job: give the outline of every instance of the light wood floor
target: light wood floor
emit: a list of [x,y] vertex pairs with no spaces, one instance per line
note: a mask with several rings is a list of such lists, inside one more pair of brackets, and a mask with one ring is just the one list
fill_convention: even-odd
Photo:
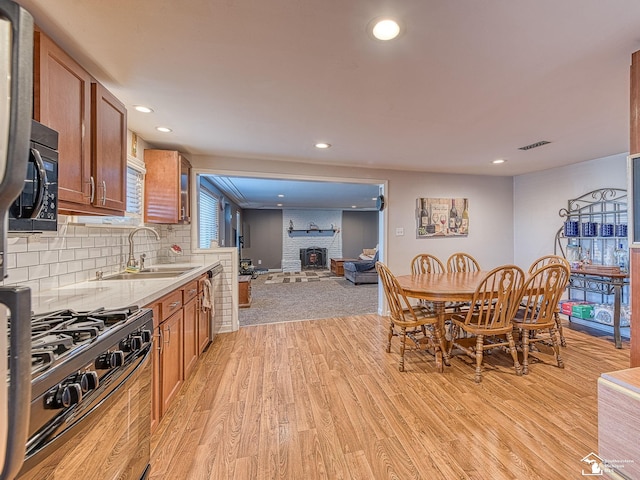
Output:
[[365,316],[253,326],[219,336],[201,359],[196,371],[152,437],[152,479],[401,479],[581,479],[582,458],[597,450],[597,379],[602,372],[629,368],[629,345],[617,351],[611,341],[564,328],[568,346],[562,349],[566,369],[558,369],[549,354],[533,354],[543,361],[532,363],[529,376],[516,377],[508,355],[499,351],[488,357],[482,384],[474,384],[474,368],[466,357],[454,357],[442,375],[436,372],[433,357],[421,351],[406,351],[406,372],[398,372],[398,339],[394,339],[391,353],[385,353],[387,326],[384,317]]

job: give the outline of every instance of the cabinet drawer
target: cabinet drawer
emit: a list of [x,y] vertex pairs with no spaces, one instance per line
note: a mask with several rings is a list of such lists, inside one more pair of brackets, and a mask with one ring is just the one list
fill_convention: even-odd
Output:
[[198,290],[198,281],[197,279],[187,284],[183,288],[183,303],[186,304],[192,299],[197,296]]
[[167,319],[174,313],[182,308],[182,291],[183,290],[179,289],[168,295],[161,300],[161,322]]

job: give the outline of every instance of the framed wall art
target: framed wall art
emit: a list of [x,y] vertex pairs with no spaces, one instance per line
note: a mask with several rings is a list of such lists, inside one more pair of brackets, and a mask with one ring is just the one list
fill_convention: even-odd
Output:
[[417,233],[417,238],[428,237],[452,237],[467,236],[469,231],[469,203],[467,198],[418,198],[416,203]]

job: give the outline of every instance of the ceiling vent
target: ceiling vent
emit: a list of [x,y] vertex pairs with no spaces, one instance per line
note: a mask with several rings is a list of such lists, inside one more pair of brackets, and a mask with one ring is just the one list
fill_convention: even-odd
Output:
[[538,142],[528,145],[521,147],[519,147],[519,149],[524,151],[539,147],[548,144],[552,142],[546,141],[538,141]]

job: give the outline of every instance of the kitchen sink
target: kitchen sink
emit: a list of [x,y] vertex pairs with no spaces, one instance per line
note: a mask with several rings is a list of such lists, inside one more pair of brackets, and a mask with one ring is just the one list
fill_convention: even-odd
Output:
[[102,280],[112,280],[157,279],[177,277],[194,269],[193,267],[187,268],[167,267],[169,268],[157,267],[149,267],[137,272],[122,272],[103,277]]

